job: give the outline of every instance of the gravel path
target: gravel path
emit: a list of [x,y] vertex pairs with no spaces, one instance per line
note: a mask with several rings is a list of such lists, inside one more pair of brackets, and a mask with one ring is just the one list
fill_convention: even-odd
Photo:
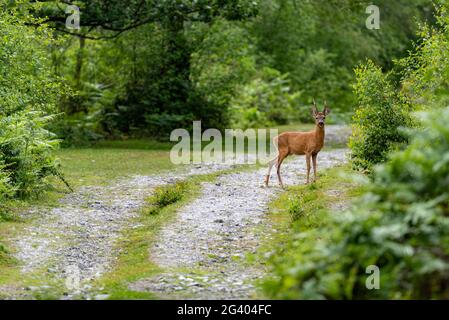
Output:
[[145,199],[156,186],[162,185],[194,175],[211,173],[223,170],[230,169],[231,165],[210,164],[191,166],[184,171],[157,176],[136,176],[130,179],[122,180],[111,186],[105,187],[83,187],[78,191],[68,195],[61,200],[61,206],[56,208],[44,210],[38,208],[23,214],[23,218],[31,217],[31,222],[16,239],[12,239],[12,245],[15,250],[15,257],[22,263],[22,272],[27,273],[40,270],[50,273],[55,279],[79,279],[80,287],[75,286],[68,293],[68,298],[73,294],[89,292],[90,282],[99,277],[110,268],[111,264],[117,256],[116,240],[124,229],[132,226],[132,218],[136,216]]
[[[282,191],[277,186],[277,178],[270,182],[273,187],[265,188],[261,186],[267,168],[257,170],[240,172],[221,175],[215,183],[203,183],[201,196],[185,207],[179,212],[176,220],[163,228],[159,240],[150,251],[151,259],[167,272],[152,278],[140,280],[130,285],[130,289],[137,291],[150,291],[163,298],[216,299],[240,299],[256,297],[254,282],[264,274],[261,266],[248,266],[243,259],[247,254],[255,252],[261,237],[260,227],[269,228],[269,223],[264,214],[267,210],[269,202]],[[305,161],[302,157],[285,162],[282,168],[285,185],[304,183]],[[347,151],[342,148],[327,152],[321,152],[318,156],[319,170],[345,162]]]

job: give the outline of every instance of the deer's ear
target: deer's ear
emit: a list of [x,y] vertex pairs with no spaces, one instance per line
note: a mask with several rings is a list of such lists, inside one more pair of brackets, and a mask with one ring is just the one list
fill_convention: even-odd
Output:
[[330,109],[326,106],[324,110],[324,113],[326,117],[330,112]]

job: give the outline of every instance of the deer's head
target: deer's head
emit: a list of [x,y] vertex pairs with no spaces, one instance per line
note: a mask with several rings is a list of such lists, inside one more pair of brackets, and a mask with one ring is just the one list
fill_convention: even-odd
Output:
[[325,119],[328,114],[330,113],[330,109],[328,107],[326,101],[324,104],[324,108],[323,112],[319,112],[316,105],[315,100],[313,100],[312,115],[314,117],[316,125],[317,125],[321,128],[324,127],[325,123]]

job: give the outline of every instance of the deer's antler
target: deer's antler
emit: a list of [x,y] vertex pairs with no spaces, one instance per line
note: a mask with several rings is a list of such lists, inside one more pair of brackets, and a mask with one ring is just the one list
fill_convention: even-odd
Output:
[[313,103],[312,114],[315,115],[318,111],[316,103],[314,97],[313,99]]

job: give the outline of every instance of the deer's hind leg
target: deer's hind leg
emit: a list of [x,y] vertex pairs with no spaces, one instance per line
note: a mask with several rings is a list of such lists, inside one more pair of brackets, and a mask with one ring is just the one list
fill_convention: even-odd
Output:
[[271,173],[272,168],[277,161],[278,157],[277,155],[275,158],[270,161],[269,160],[269,165],[267,174],[265,178],[265,186],[268,187],[268,185]]
[[307,172],[306,184],[309,184],[309,180],[311,167],[311,154],[306,154],[306,158]]
[[319,154],[313,154],[312,157],[313,168],[314,176],[314,181],[318,180],[317,179],[317,155]]
[[282,181],[281,174],[280,170],[282,163],[287,156],[288,156],[288,152],[286,153],[284,152],[279,154],[277,160],[277,174],[279,183],[282,189],[283,188],[284,188],[283,182]]

